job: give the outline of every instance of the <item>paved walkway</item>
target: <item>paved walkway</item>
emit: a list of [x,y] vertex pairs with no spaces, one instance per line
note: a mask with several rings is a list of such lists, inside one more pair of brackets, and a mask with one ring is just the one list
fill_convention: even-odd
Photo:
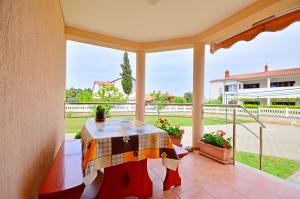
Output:
[[74,139],[76,133],[65,133],[65,139],[68,139],[66,140],[70,139]]
[[[278,157],[282,157],[290,159],[300,160],[300,127],[282,125],[272,124],[266,124],[267,128],[263,130],[263,154]],[[237,124],[237,150],[242,151],[254,153],[259,153],[259,140],[248,131],[248,130],[241,126]],[[229,136],[232,136],[232,124],[225,125],[215,125],[205,126],[205,132],[209,132],[221,129],[227,132]],[[192,126],[184,127],[185,131],[183,139],[183,146],[190,146],[192,142]],[[258,135],[259,135],[259,126],[255,123],[247,123],[246,126]]]
[[298,171],[286,179],[288,180],[299,185],[300,187],[300,170]]

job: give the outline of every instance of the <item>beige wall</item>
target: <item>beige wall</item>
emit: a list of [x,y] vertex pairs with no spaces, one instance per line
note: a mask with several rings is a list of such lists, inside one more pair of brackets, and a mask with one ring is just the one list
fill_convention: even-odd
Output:
[[58,0],[0,0],[0,7],[0,126],[0,198],[17,198],[35,198],[38,190],[46,174],[55,153],[63,140],[64,122],[65,65],[65,46],[64,25]]

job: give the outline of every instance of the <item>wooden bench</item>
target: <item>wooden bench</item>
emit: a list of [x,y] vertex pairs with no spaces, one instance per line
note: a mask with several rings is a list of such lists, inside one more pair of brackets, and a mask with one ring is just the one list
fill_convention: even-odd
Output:
[[173,146],[177,154],[180,159],[187,155],[188,155],[188,151],[178,146],[174,145]]
[[39,199],[47,199],[51,198],[60,199],[66,199],[70,198],[75,199],[79,199],[85,187],[83,183],[83,175],[81,166],[82,156],[81,148],[81,144],[80,140],[68,140],[63,143],[58,152],[54,160],[46,178],[45,178],[44,182],[39,191]]
[[[174,186],[178,186],[181,185],[181,180],[177,167],[176,171],[172,170],[167,168],[167,171],[165,179],[164,178],[163,189],[164,191],[169,189]],[[177,155],[180,159],[187,155],[188,155],[188,151],[182,148],[175,145],[173,145],[174,148],[177,154]]]

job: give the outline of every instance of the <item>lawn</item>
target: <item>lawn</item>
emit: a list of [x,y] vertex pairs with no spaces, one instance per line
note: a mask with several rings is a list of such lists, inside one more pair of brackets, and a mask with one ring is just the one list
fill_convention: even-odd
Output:
[[82,128],[86,119],[87,118],[65,118],[65,132],[68,133],[75,133],[79,132]]
[[[75,133],[81,130],[83,126],[86,119],[87,118],[65,118],[65,132],[68,133]],[[179,117],[165,116],[162,118],[166,118],[172,124],[182,126],[192,126],[192,118],[190,117]],[[204,120],[204,125],[209,125],[226,124],[226,120],[225,122],[224,119],[216,118],[207,118],[205,119]],[[150,124],[155,125],[157,121],[157,117],[155,116],[145,116],[145,122]],[[250,120],[239,120],[237,121],[241,123],[250,122]],[[135,118],[134,116],[130,116],[126,118]],[[231,120],[228,120],[228,122],[231,122]],[[222,120],[224,121],[219,121]]]
[[[293,174],[298,170],[300,170],[300,161],[287,159],[286,158],[282,158],[270,156],[263,156],[263,171],[264,171],[275,176],[285,179]],[[258,169],[259,167],[259,156],[260,155],[251,153],[245,152],[237,152],[236,155],[236,160],[240,162],[255,168]]]

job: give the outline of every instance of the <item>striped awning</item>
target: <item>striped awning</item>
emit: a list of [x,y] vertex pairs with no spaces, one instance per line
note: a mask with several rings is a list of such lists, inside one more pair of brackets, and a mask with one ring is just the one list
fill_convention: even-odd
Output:
[[249,28],[233,36],[229,37],[224,40],[213,42],[210,46],[210,52],[213,53],[217,51],[218,49],[223,48],[229,48],[234,44],[240,41],[249,41],[253,39],[259,34],[263,32],[274,32],[279,31],[287,27],[293,23],[299,21],[300,21],[300,10],[298,7],[298,9],[287,13],[276,16],[275,15],[261,21],[254,24]]

